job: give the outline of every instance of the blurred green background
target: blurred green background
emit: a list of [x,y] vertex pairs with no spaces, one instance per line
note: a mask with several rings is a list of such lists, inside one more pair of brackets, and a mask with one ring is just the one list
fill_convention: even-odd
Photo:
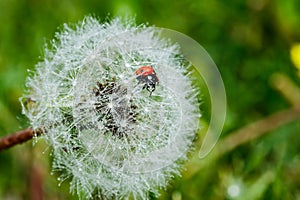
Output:
[[[176,1],[166,0],[162,1],[154,0],[143,1],[133,0],[128,1],[116,0],[107,1],[97,0],[90,1],[70,0],[0,0],[0,137],[28,126],[28,122],[21,114],[21,108],[18,100],[24,89],[28,69],[34,69],[34,65],[41,59],[45,42],[49,42],[65,23],[74,23],[83,19],[86,14],[98,17],[104,21],[115,16],[135,16],[137,23],[147,22],[151,25],[177,30],[195,39],[206,49],[218,66],[226,87],[228,102],[228,111],[225,125],[221,140],[240,128],[266,117],[271,114],[297,105],[299,88],[299,69],[300,50],[296,51],[300,37],[300,2],[296,0],[234,0],[230,1],[212,0],[180,0]],[[190,154],[191,160],[186,166],[182,176],[172,181],[167,189],[162,191],[161,199],[196,199],[209,200],[238,199],[242,200],[263,199],[300,199],[300,120],[294,120],[242,145],[236,145],[233,149],[214,158],[210,155],[202,161],[196,156],[202,142],[197,142],[195,152]],[[0,198],[5,200],[34,199],[40,195],[47,199],[76,199],[77,197],[69,194],[67,182],[58,187],[55,176],[50,175],[49,163],[50,159],[44,152],[48,153],[42,141],[33,147],[31,141],[0,152]],[[208,112],[208,100],[204,96],[203,110]],[[207,123],[209,115],[204,112],[203,127]],[[232,142],[239,143],[239,137]]]

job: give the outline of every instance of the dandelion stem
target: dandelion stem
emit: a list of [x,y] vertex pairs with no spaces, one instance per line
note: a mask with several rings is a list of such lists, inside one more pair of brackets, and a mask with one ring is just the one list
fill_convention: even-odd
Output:
[[[198,167],[196,168],[188,167],[187,169],[188,173],[185,176],[186,180],[192,177],[204,168],[212,165],[212,163],[223,155],[233,150],[242,145],[259,138],[282,126],[294,121],[300,119],[300,104],[292,107],[272,114],[262,119],[258,120],[230,133],[223,139],[218,142],[216,146],[213,150],[209,155],[207,159],[201,160],[197,157],[195,162],[197,163]],[[191,161],[191,165],[193,164]]]
[[40,130],[35,131],[32,129],[30,128],[26,128],[28,129],[21,130],[14,133],[8,135],[2,138],[0,138],[0,151],[6,149],[7,149],[15,145],[23,143],[33,138],[33,136],[38,136],[42,134],[42,131]]
[[220,141],[220,142],[217,149],[219,150],[219,154],[223,155],[224,154],[232,150],[241,145],[260,137],[273,130],[300,118],[300,105],[284,110],[280,111],[262,119],[255,122],[249,124],[228,135],[227,137]]

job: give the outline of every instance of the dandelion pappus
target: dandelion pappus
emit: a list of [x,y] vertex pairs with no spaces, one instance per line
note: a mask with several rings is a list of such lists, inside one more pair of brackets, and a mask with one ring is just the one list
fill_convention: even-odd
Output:
[[152,67],[153,66],[143,66],[139,68],[138,68],[135,73],[136,73],[137,77],[136,77],[138,81],[138,84],[142,83],[144,84],[143,89],[147,89],[150,93],[150,97],[153,91],[154,91],[156,86],[159,82],[159,80],[156,74],[156,73]]

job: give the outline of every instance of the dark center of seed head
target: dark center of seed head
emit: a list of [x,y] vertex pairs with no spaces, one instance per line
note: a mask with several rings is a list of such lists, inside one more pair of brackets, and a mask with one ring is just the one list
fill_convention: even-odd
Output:
[[98,114],[98,120],[102,122],[104,126],[104,134],[111,134],[120,138],[128,136],[128,133],[132,132],[134,128],[133,127],[137,120],[137,106],[133,104],[131,99],[128,98],[128,92],[126,87],[116,83],[115,80],[106,80],[103,82],[97,82],[95,88],[94,86],[93,92],[96,97],[95,109]]

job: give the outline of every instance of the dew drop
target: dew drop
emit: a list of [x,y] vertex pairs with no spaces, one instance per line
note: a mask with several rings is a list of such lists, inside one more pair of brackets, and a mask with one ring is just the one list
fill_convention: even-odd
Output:
[[107,104],[107,107],[111,109],[112,107],[113,109],[113,103],[111,102]]

